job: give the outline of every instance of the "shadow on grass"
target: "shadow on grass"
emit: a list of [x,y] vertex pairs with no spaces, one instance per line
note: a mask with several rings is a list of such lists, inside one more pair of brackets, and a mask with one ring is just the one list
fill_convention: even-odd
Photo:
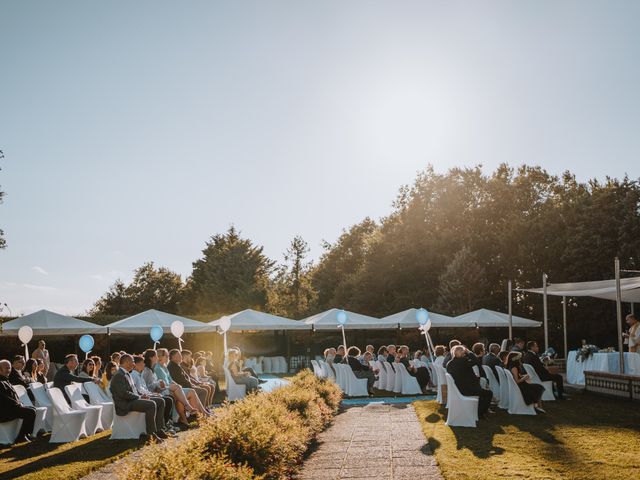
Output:
[[[29,444],[22,444],[0,451],[0,467],[3,471],[0,475],[0,480],[14,478],[48,468],[79,462],[98,462],[119,456],[131,449],[141,446],[138,440],[123,440],[111,441],[108,435],[81,443],[71,448],[63,449],[66,444],[55,444],[49,443],[49,435],[44,436]],[[30,459],[34,459],[28,463],[12,468],[11,463],[20,463]],[[65,475],[60,472],[60,479]],[[61,450],[57,454],[56,450]]]

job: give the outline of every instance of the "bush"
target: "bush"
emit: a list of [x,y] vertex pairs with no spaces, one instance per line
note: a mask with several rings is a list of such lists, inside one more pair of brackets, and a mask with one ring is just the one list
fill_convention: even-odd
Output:
[[202,479],[213,480],[277,479],[290,477],[296,470],[311,440],[330,423],[339,406],[341,394],[337,386],[332,382],[318,379],[309,371],[304,371],[290,379],[291,384],[270,393],[260,393],[247,396],[244,400],[224,406],[216,411],[216,416],[203,421],[199,429],[189,433],[179,440],[175,448],[169,449],[158,446],[150,447],[151,451],[134,462],[129,462],[121,475],[122,479],[146,480],[179,478],[190,480]]

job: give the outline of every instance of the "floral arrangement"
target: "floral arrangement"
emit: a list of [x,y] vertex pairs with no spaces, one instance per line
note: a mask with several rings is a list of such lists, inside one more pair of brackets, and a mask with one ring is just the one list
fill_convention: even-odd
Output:
[[597,346],[589,344],[583,344],[577,352],[576,359],[579,362],[584,361],[591,357],[593,353],[596,353],[600,350]]

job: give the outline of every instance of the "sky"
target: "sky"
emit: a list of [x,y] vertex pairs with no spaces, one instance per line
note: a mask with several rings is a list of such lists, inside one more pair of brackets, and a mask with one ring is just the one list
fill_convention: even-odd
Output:
[[172,1],[148,0],[111,2],[2,0],[0,4],[0,146],[6,157],[0,161],[0,188],[7,193],[0,209],[0,224],[9,246],[0,253],[0,303],[7,303],[14,315],[45,308],[67,314],[85,313],[118,277],[128,282],[136,268],[149,260],[187,276],[209,237],[234,225],[278,261],[294,236],[301,235],[310,245],[313,259],[322,254],[321,240],[335,241],[344,229],[368,216],[376,219],[387,215],[400,187],[411,182],[430,163],[441,173],[452,167],[482,165],[488,173],[500,163],[541,165],[556,175],[569,168],[581,179],[640,175],[640,28],[640,1],[412,1],[340,0]]

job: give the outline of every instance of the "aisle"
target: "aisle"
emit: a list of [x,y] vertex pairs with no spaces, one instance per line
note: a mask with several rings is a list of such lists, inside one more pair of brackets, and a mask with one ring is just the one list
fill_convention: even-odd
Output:
[[431,453],[412,404],[405,404],[368,403],[370,404],[349,406],[335,418],[334,424],[318,437],[319,445],[316,451],[309,456],[296,478],[300,480],[361,479],[398,480],[403,479],[442,480],[439,469]]

